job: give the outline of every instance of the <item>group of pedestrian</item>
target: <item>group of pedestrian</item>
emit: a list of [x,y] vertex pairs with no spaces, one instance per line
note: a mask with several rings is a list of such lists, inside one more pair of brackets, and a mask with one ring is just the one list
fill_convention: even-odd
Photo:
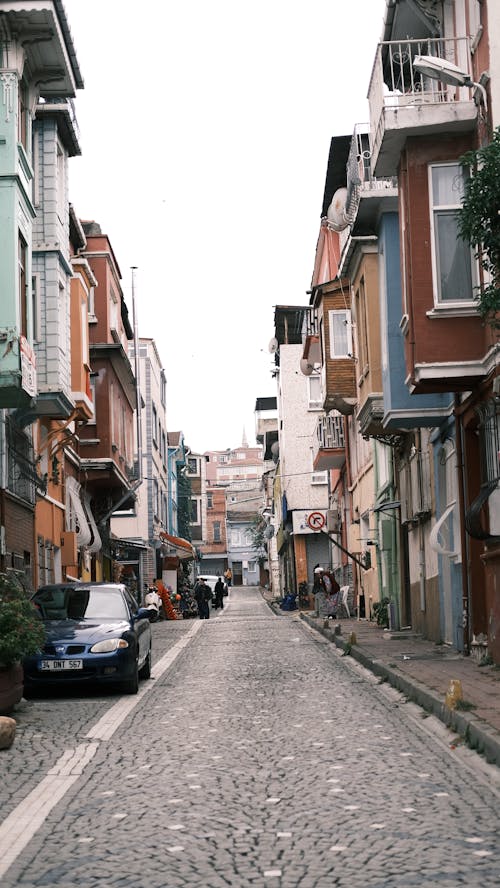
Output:
[[314,574],[313,591],[315,616],[328,616],[336,619],[339,601],[339,597],[340,587],[331,571],[323,569],[319,564],[314,567]]
[[194,596],[197,604],[198,612],[199,619],[209,619],[210,613],[210,609],[209,605],[213,600],[213,605],[214,609],[223,609],[224,605],[223,601],[232,580],[232,573],[229,567],[224,574],[224,581],[220,575],[215,584],[213,595],[209,586],[203,577],[199,578],[194,588]]

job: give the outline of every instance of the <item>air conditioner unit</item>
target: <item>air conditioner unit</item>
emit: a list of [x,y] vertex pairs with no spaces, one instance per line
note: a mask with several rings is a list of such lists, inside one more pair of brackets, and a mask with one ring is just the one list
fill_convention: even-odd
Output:
[[61,533],[61,562],[62,566],[75,565],[78,563],[78,556],[77,533],[69,531]]
[[327,510],[327,529],[329,533],[339,533],[341,529],[341,516],[339,512],[334,510]]

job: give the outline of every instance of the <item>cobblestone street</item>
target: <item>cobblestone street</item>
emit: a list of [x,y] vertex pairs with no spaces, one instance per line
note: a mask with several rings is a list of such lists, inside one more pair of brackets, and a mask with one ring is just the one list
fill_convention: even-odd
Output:
[[[153,626],[155,662],[152,681],[143,682],[138,696],[98,695],[42,698],[22,704],[14,746],[0,754],[1,773],[0,880],[2,888],[38,886],[136,888],[211,888],[260,886],[380,888],[418,886],[499,886],[500,770],[472,757],[452,755],[435,722],[294,616],[275,616],[256,588],[235,588],[221,613],[212,611],[210,620],[164,622]],[[33,833],[23,848],[13,824],[20,822]]]

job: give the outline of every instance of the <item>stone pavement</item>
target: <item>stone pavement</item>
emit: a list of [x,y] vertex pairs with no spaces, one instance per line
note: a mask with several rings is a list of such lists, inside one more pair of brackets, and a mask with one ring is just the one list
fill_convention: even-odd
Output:
[[[444,645],[440,645],[407,631],[393,632],[386,630],[367,620],[348,619],[330,620],[315,617],[312,611],[298,611],[300,618],[339,647],[348,650],[351,656],[375,674],[442,721],[471,747],[484,755],[488,761],[500,766],[500,666],[480,666],[475,659],[460,654]],[[462,700],[455,709],[450,709],[445,701],[451,681],[460,681],[462,691]],[[288,616],[276,605],[272,605],[275,612]],[[356,638],[350,643],[352,633]]]

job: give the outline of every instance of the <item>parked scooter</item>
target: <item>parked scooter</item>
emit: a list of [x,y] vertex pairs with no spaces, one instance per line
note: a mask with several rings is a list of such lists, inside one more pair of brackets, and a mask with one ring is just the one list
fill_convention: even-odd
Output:
[[144,596],[144,606],[149,612],[149,622],[155,622],[159,620],[162,603],[161,599],[155,587],[149,587]]

